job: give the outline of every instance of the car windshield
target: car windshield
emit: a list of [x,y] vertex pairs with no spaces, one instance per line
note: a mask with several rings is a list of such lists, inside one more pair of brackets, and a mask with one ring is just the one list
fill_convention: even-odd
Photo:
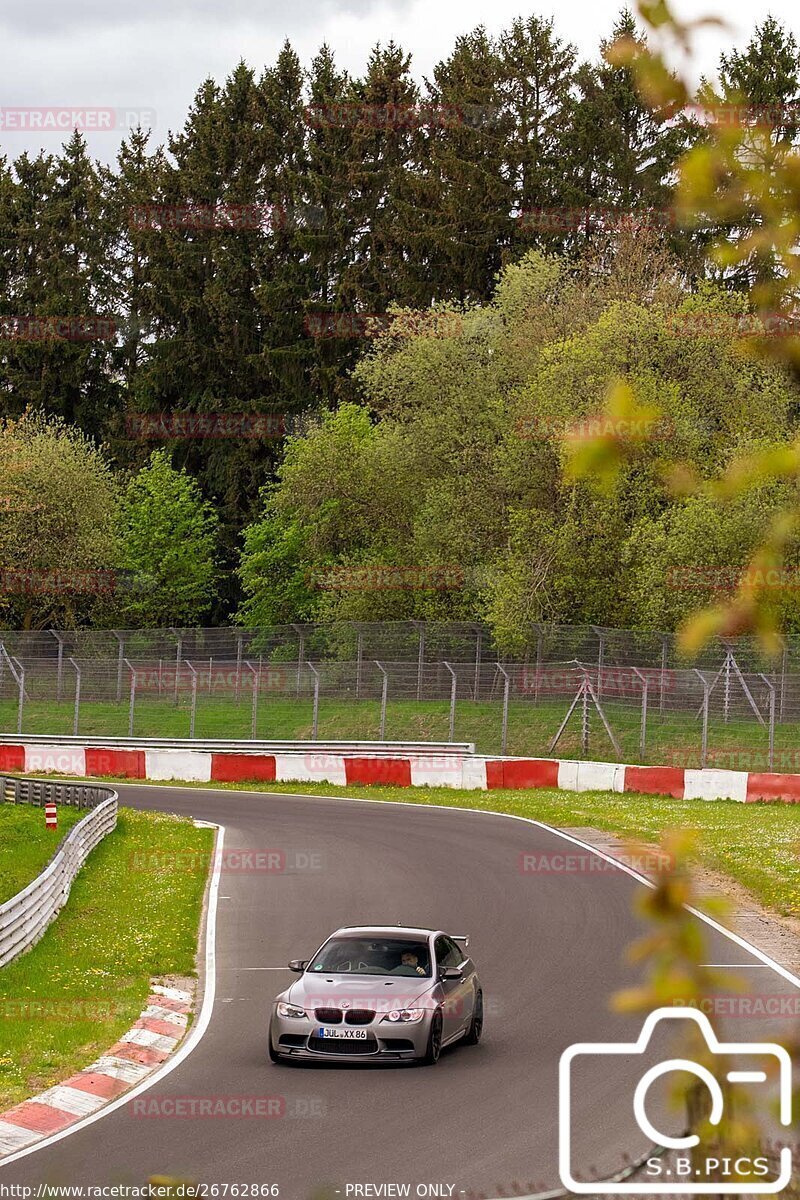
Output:
[[424,941],[388,937],[340,936],[331,939],[325,944],[308,969],[314,973],[322,972],[373,975],[430,977],[430,956],[428,944]]

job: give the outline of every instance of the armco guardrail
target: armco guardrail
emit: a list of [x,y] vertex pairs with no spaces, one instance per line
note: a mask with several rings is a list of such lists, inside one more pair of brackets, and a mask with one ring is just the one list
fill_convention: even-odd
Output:
[[0,906],[0,968],[35,944],[66,902],[74,879],[93,848],[117,825],[117,793],[108,787],[19,779],[0,776],[0,793],[4,802],[32,804],[38,806],[53,803],[92,810],[65,837],[45,870],[22,891]]
[[144,747],[153,750],[224,750],[242,753],[284,753],[301,752],[355,754],[400,754],[404,753],[445,754],[475,754],[475,743],[441,742],[373,741],[246,740],[218,739],[157,739],[146,737],[107,737],[103,735],[88,736],[0,734],[0,745],[12,745],[16,744],[72,746],[78,748],[101,746],[125,749],[140,749]]

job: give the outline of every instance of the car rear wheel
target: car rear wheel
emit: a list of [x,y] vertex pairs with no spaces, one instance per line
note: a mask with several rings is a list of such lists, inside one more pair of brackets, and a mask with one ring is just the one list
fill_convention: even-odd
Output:
[[427,1046],[425,1056],[420,1060],[423,1065],[435,1065],[439,1060],[442,1042],[442,1031],[443,1025],[441,1012],[437,1010],[432,1017]]
[[473,1014],[464,1039],[465,1043],[471,1045],[477,1045],[480,1040],[483,1026],[483,993],[479,991],[476,996]]

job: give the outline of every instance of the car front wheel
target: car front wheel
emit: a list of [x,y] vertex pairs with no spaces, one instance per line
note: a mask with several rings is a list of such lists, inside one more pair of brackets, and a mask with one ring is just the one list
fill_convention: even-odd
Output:
[[273,1046],[271,1032],[268,1036],[268,1052],[270,1060],[274,1063],[279,1063],[283,1061],[282,1056],[276,1052]]
[[439,1060],[441,1051],[443,1022],[441,1012],[437,1010],[432,1017],[427,1046],[425,1056],[420,1060],[423,1065],[435,1065]]
[[464,1039],[466,1045],[477,1045],[480,1040],[483,1026],[483,993],[479,991],[476,996],[472,1017]]

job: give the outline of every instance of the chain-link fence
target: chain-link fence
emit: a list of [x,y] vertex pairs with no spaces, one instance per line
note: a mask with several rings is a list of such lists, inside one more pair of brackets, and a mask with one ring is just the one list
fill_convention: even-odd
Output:
[[500,654],[487,630],[475,624],[396,623],[299,625],[250,630],[229,629],[2,632],[0,643],[0,733],[222,738],[402,740],[473,741],[479,752],[782,771],[800,770],[800,640],[788,639],[782,655],[770,662],[750,639],[713,643],[695,663],[682,660],[672,635],[582,627],[536,627],[525,650],[516,656]]

